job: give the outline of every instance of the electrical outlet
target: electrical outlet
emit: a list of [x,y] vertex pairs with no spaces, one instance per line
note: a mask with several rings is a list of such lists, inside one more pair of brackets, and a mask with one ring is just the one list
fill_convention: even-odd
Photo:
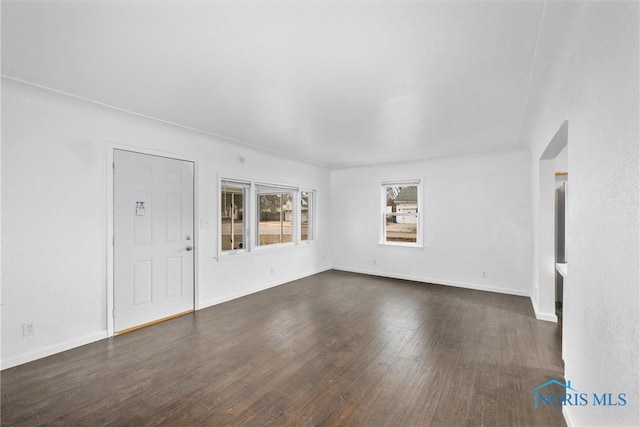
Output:
[[23,336],[25,337],[33,335],[35,332],[34,322],[28,322],[23,324]]
[[377,265],[377,260],[375,259],[373,259],[373,264],[376,265]]
[[486,279],[488,276],[487,272],[485,271],[482,272],[482,277]]
[[275,269],[273,268],[270,269],[270,274],[273,275],[274,275],[275,271]]

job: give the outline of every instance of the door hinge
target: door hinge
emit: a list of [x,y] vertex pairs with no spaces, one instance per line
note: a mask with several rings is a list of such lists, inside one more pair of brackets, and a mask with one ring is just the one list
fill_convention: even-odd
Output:
[[115,162],[113,162],[112,165],[112,172],[115,173]]

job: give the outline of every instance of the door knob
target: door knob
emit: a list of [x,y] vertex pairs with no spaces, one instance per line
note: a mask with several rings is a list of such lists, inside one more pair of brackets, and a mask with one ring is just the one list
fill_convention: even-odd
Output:
[[185,251],[189,251],[193,250],[193,246],[189,245],[187,245],[185,249],[187,250]]

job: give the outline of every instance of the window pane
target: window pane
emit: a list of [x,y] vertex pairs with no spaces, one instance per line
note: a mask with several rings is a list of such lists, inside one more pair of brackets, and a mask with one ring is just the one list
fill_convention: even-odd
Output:
[[245,248],[245,224],[244,213],[245,187],[228,184],[223,184],[221,188],[221,232],[222,240],[221,245],[223,251],[226,251]]
[[386,214],[385,241],[388,242],[394,242],[417,243],[417,215],[398,215]]
[[313,192],[302,192],[301,195],[301,241],[309,241],[313,240]]
[[259,219],[258,228],[258,245],[266,245],[291,242],[293,241],[293,229],[292,225],[293,215],[293,196],[291,192],[280,192],[276,193],[264,194],[259,195],[258,200]]
[[386,199],[384,237],[384,242],[390,242],[417,243],[418,213],[418,185],[397,186],[391,185],[385,187]]

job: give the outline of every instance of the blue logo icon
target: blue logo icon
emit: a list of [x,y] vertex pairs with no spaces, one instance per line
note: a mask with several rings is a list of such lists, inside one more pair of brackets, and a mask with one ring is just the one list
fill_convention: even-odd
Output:
[[[555,379],[551,379],[529,391],[530,393],[534,393],[534,408],[537,409],[541,406],[585,406],[589,405],[596,406],[611,406],[616,407],[627,405],[627,397],[626,393],[613,393],[609,392],[601,393],[582,393],[573,388],[570,380],[565,383]],[[560,387],[562,388],[560,392],[553,392],[547,387],[556,385],[552,388],[556,390]]]
[[[558,401],[557,397],[563,396],[563,398],[567,396],[567,392],[561,394],[555,393],[551,393],[543,394],[541,390],[553,384],[559,385],[567,390],[578,392],[571,387],[571,381],[567,381],[566,384],[559,381],[555,379],[552,379],[534,388],[529,391],[534,393],[534,408],[537,409],[542,401],[545,405],[554,404],[553,401]],[[565,400],[561,399],[559,405]]]

